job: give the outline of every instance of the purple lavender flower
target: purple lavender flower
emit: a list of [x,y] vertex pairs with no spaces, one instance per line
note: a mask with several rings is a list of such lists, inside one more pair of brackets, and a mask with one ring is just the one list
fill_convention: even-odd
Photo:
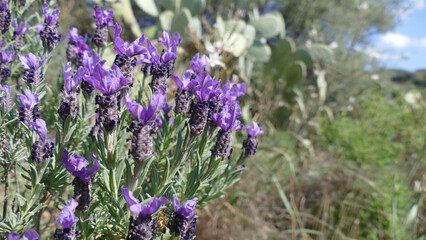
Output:
[[75,240],[78,238],[76,238],[79,232],[78,229],[74,232],[71,229],[75,226],[79,219],[79,218],[75,216],[75,211],[78,205],[78,202],[72,198],[71,197],[69,204],[65,206],[61,212],[58,217],[57,222],[62,225],[62,232],[61,232],[57,229],[54,235],[54,240]]
[[146,206],[140,203],[138,199],[134,197],[133,193],[123,185],[121,188],[124,197],[126,201],[130,206],[130,212],[138,216],[135,220],[132,216],[130,219],[130,223],[128,235],[126,239],[133,239],[150,240],[155,238],[155,234],[157,226],[157,219],[152,219],[151,215],[158,211],[161,206],[170,202],[165,198],[153,198]]
[[86,43],[87,39],[87,35],[83,36],[78,35],[78,29],[74,27],[69,30],[69,36],[68,34],[69,40],[67,49],[66,53],[68,61],[74,61],[74,62],[77,66],[81,66],[82,64],[82,54],[86,51],[91,51],[91,49]]
[[20,61],[25,70],[23,78],[27,83],[37,85],[42,81],[44,80],[44,77],[42,71],[37,71],[42,65],[47,58],[45,57],[39,61],[38,60],[36,56],[32,53],[28,53],[27,55],[18,55]]
[[79,68],[72,78],[72,69],[71,64],[69,61],[64,69],[64,81],[65,87],[61,87],[61,91],[62,93],[60,102],[60,106],[58,110],[58,114],[64,122],[68,116],[71,120],[75,119],[78,113],[78,96],[79,90],[74,91],[82,79],[86,72],[86,68]]
[[57,28],[59,25],[58,19],[59,17],[59,13],[60,13],[59,9],[54,9],[50,14],[48,10],[49,6],[49,4],[44,2],[43,7],[43,13],[45,18],[44,23],[45,23],[44,28],[40,33],[40,36],[44,46],[50,51],[55,47],[56,43],[60,41],[61,40],[61,36],[58,31]]
[[244,127],[247,132],[249,136],[248,137],[243,143],[243,147],[245,150],[245,155],[246,157],[250,156],[255,155],[257,149],[258,143],[256,139],[257,136],[262,135],[264,134],[263,128],[260,127],[257,122],[253,122],[253,123],[252,127],[248,126],[244,126]]
[[7,9],[8,0],[2,0],[2,4],[0,6],[0,32],[1,30],[2,34],[5,34],[9,29],[11,18],[10,12],[8,8]]
[[138,64],[142,62],[142,70],[145,75],[152,75],[152,79],[150,85],[153,91],[154,92],[161,88],[165,90],[167,85],[167,80],[170,75],[170,73],[174,66],[174,61],[177,56],[175,52],[171,51],[163,51],[160,57],[157,50],[152,44],[150,40],[147,40],[148,54],[145,55],[141,55],[140,59],[138,60]]
[[113,29],[115,46],[114,50],[117,54],[113,64],[117,65],[122,71],[124,76],[129,79],[133,79],[134,72],[134,68],[138,62],[134,56],[139,55],[143,55],[147,54],[147,49],[143,46],[146,42],[145,41],[145,36],[143,35],[138,39],[131,43],[130,44],[122,39],[121,39],[120,35],[121,31],[121,26],[116,23]]
[[0,67],[0,82],[4,82],[5,81],[10,77],[10,72],[11,74],[9,63],[13,61],[16,57],[17,56],[12,53],[12,49],[13,48],[9,47],[0,52],[0,62],[1,60]]
[[67,150],[64,150],[61,159],[61,163],[65,164],[65,168],[75,177],[73,181],[74,189],[74,198],[78,203],[77,210],[86,210],[89,206],[92,199],[91,193],[92,185],[91,181],[91,177],[95,172],[99,170],[100,165],[97,159],[93,153],[91,153],[91,157],[93,158],[94,162],[93,166],[88,171],[86,167],[90,164],[87,160],[81,156],[75,155],[69,158],[69,154]]
[[108,27],[114,26],[113,25],[113,20],[112,22],[113,15],[113,11],[112,9],[108,9],[103,11],[100,7],[96,5],[93,9],[94,9],[95,13],[93,16],[96,22],[96,27],[92,41],[98,47],[102,47],[108,40]]
[[95,87],[95,89],[102,93],[104,95],[96,97],[96,102],[99,106],[97,112],[99,115],[99,121],[108,132],[110,132],[115,129],[116,126],[119,122],[119,116],[120,104],[119,97],[114,97],[113,95],[127,85],[131,83],[131,80],[124,78],[122,73],[120,69],[114,64],[109,71],[105,70],[102,62],[98,62],[94,68],[93,72],[93,76],[89,76],[85,75],[84,79]]
[[[10,92],[11,90],[9,86],[5,85],[3,87],[0,83],[0,106],[3,105],[5,106],[5,110],[7,111],[11,109],[12,105],[12,100],[10,96]],[[4,92],[4,94],[2,97],[2,92]]]
[[239,131],[242,127],[240,121],[236,120],[241,116],[241,111],[238,102],[234,102],[224,106],[221,112],[217,113],[212,116],[212,120],[216,122],[217,125],[221,128],[217,136],[216,143],[212,151],[212,155],[221,157],[223,159],[227,158],[231,154],[232,135],[232,131],[235,130]]
[[199,55],[201,54],[197,53],[190,62],[190,64],[195,73],[199,73],[204,69],[206,68],[207,64],[207,59],[206,55],[203,54],[200,59]]
[[24,43],[23,40],[24,35],[29,31],[29,28],[25,26],[26,22],[26,18],[25,17],[21,23],[21,26],[19,27],[17,18],[14,18],[13,22],[14,32],[14,42],[13,47],[16,51],[20,51]]
[[210,100],[214,100],[222,91],[220,88],[220,81],[215,81],[207,72],[203,72],[198,74],[195,80],[199,84],[193,89],[193,93],[197,99],[191,103],[190,112],[190,118],[189,123],[192,135],[196,136],[200,135],[203,131],[208,119]]
[[19,98],[20,104],[19,117],[22,122],[27,123],[33,122],[40,117],[40,112],[39,112],[37,104],[39,103],[38,95],[36,94],[32,94],[31,90],[25,89],[24,91],[25,95],[21,94],[17,94],[18,98]]
[[189,108],[189,106],[192,96],[192,91],[191,91],[198,83],[199,82],[193,80],[193,79],[195,75],[194,71],[190,70],[187,70],[184,74],[181,79],[177,76],[173,75],[171,76],[172,78],[175,82],[178,87],[178,88],[175,100],[176,104],[175,109],[175,113],[178,114],[184,114],[184,115],[188,112]]
[[[36,240],[40,237],[39,236],[35,230],[31,229],[25,232],[22,239],[25,240]],[[19,233],[13,232],[11,232],[8,236],[7,240],[19,240],[20,238],[20,237]]]
[[[85,69],[86,67],[86,75],[89,76],[93,76],[96,64],[100,63],[103,67],[103,64],[107,61],[105,60],[100,61],[99,55],[95,52],[94,54],[90,51],[84,51],[82,55],[82,64]],[[90,94],[91,96],[94,89],[93,85],[83,79],[82,84],[81,82],[81,87],[85,93],[86,92],[90,97]]]
[[182,42],[182,38],[180,37],[178,32],[175,32],[172,39],[171,37],[170,39],[170,35],[168,31],[167,30],[163,30],[163,37],[161,37],[157,40],[159,44],[161,44],[165,47],[166,47],[167,52],[170,52],[175,54],[176,56],[177,52],[177,46]]
[[192,200],[187,200],[180,208],[180,203],[174,194],[173,196],[173,203],[174,211],[169,221],[169,226],[170,232],[174,234],[178,237],[183,240],[188,240],[193,239],[196,225],[196,219],[195,217],[197,213],[193,211],[198,201]]
[[33,161],[37,162],[38,164],[42,164],[53,156],[53,149],[54,145],[52,141],[47,140],[46,135],[47,137],[47,130],[45,121],[41,119],[36,119],[35,122],[31,122],[28,124],[32,126],[34,131],[39,135],[40,139],[33,144],[30,159]]
[[153,146],[151,132],[152,128],[153,127],[149,124],[155,121],[157,117],[157,113],[161,110],[166,103],[166,95],[164,90],[161,89],[153,94],[150,105],[146,108],[135,102],[135,101],[128,97],[125,98],[125,102],[128,109],[132,116],[137,122],[137,124],[132,124],[130,128],[133,134],[132,139],[132,148],[130,152],[136,162],[142,162],[152,156],[152,152]]

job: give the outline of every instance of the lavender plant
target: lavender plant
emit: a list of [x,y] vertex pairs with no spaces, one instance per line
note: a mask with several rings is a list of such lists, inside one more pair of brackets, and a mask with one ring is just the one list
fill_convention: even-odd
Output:
[[[117,55],[111,67],[104,59],[105,49],[111,47],[107,37],[108,27],[113,26],[111,10],[102,11],[100,7],[95,7],[96,30],[92,38],[78,35],[78,28],[70,29],[66,55],[69,61],[58,73],[59,77],[55,87],[45,81],[53,77],[45,73],[61,44],[58,28],[59,9],[51,11],[48,3],[42,5],[44,20],[43,29],[34,26],[41,20],[39,12],[28,12],[29,1],[20,12],[12,11],[14,35],[3,35],[4,46],[19,43],[15,49],[20,61],[8,55],[9,63],[2,57],[2,63],[10,64],[11,75],[2,79],[0,90],[0,161],[4,182],[3,212],[0,227],[0,236],[18,240],[23,232],[26,239],[50,238],[63,239],[194,239],[197,217],[195,209],[203,207],[206,203],[223,195],[227,189],[238,181],[245,158],[255,153],[257,135],[262,134],[261,129],[255,122],[252,128],[246,127],[250,137],[241,150],[233,151],[232,135],[244,127],[239,120],[241,112],[238,100],[245,92],[245,84],[225,84],[203,71],[206,66],[206,57],[196,54],[191,62],[192,70],[187,70],[183,76],[172,75],[181,39],[177,32],[171,37],[167,30],[156,42],[142,36],[129,43],[120,38],[122,27],[114,24],[114,50]],[[167,99],[171,91],[167,88],[170,76],[180,88],[175,98]],[[4,1],[1,9],[22,9],[20,3]],[[43,220],[42,215],[48,212],[56,219],[56,232],[52,227],[54,223]],[[4,50],[11,54],[9,46]],[[81,88],[85,94],[79,94]]]

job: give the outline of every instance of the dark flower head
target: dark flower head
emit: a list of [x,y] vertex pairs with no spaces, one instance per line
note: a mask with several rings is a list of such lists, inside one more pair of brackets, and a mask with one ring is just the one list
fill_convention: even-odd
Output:
[[132,192],[123,185],[121,188],[123,196],[128,204],[130,205],[130,209],[129,209],[132,214],[135,214],[143,218],[149,217],[150,216],[154,213],[163,205],[169,203],[169,201],[165,198],[164,197],[160,199],[158,198],[152,198],[152,200],[145,206],[144,204],[140,203],[138,199],[134,197],[133,192]]
[[259,126],[258,123],[253,121],[253,125],[251,127],[249,126],[244,126],[244,127],[248,134],[252,137],[256,137],[260,135],[263,135],[264,132],[262,127]]
[[9,47],[5,49],[0,52],[0,59],[1,63],[7,64],[13,61],[16,57],[17,56],[13,54],[12,49],[13,48]]
[[83,77],[86,73],[87,69],[85,68],[79,68],[72,78],[72,71],[71,62],[68,62],[65,68],[64,69],[64,81],[65,89],[69,92],[70,92],[74,91],[79,84]]
[[161,37],[158,39],[158,43],[159,43],[166,47],[167,51],[176,54],[177,52],[177,45],[182,42],[182,38],[180,37],[178,32],[175,32],[173,36],[173,38],[171,38],[169,33],[167,30],[163,30],[163,37]]
[[194,88],[193,93],[200,101],[205,103],[209,101],[211,99],[221,94],[222,90],[220,88],[220,81],[215,81],[208,73],[204,72],[198,74],[195,80],[198,84],[199,85]]
[[46,141],[47,131],[46,124],[44,120],[40,119],[36,119],[35,122],[31,122],[29,123],[32,127],[35,132],[39,135],[40,139],[44,142]]
[[174,193],[173,198],[173,203],[174,211],[179,214],[180,214],[186,218],[187,220],[191,219],[195,217],[197,213],[193,211],[197,203],[197,201],[195,200],[187,200],[180,208],[180,202],[179,202]]
[[45,19],[45,23],[48,25],[55,26],[57,25],[57,21],[59,17],[59,13],[60,13],[59,9],[55,9],[51,12],[53,13],[49,13],[48,8],[49,8],[49,4],[48,3],[44,3],[43,6],[43,12]]
[[99,56],[97,52],[93,53],[90,51],[84,51],[82,55],[82,63],[83,67],[87,69],[86,75],[91,76],[89,75],[93,75],[95,67],[99,62],[102,67],[106,60],[103,60],[101,61]]
[[92,84],[95,88],[97,90],[103,94],[109,96],[114,94],[120,90],[124,86],[131,83],[132,81],[123,77],[121,70],[115,65],[112,66],[110,70],[104,70],[102,62],[98,62],[94,68],[93,72],[93,76],[84,76],[84,80]]
[[114,14],[112,9],[108,9],[103,11],[102,10],[99,6],[95,5],[93,9],[94,9],[95,14],[91,16],[95,19],[95,20],[98,25],[102,25],[109,26],[109,27],[113,26],[113,21],[112,19]]
[[[31,229],[27,231],[24,234],[22,239],[25,240],[36,240],[40,237],[39,236],[35,230]],[[7,240],[20,240],[20,236],[19,234],[15,232],[11,232],[8,236]]]
[[207,59],[206,55],[203,54],[200,59],[199,55],[201,54],[197,53],[190,62],[190,66],[191,65],[194,72],[199,73],[205,68],[206,68],[207,64]]
[[194,71],[190,70],[187,70],[182,77],[182,79],[181,79],[177,76],[173,75],[171,76],[172,78],[175,82],[178,87],[182,90],[190,90],[195,87],[198,83],[198,82],[192,79],[193,75],[194,75]]
[[20,61],[22,65],[25,69],[31,70],[35,70],[39,69],[47,58],[45,57],[39,61],[38,60],[36,56],[32,53],[28,53],[27,55],[18,55]]
[[241,112],[238,102],[232,102],[234,103],[227,104],[225,105],[220,113],[217,113],[212,116],[212,120],[217,124],[219,125],[222,130],[226,131],[241,130],[241,124],[239,120],[236,120],[242,115]]
[[128,97],[125,98],[125,102],[128,110],[131,114],[134,119],[140,123],[144,125],[151,123],[155,121],[157,117],[157,113],[161,110],[166,103],[166,94],[164,90],[163,89],[159,89],[154,93],[152,97],[151,102],[147,109],[145,108],[141,105],[137,103],[132,99]]
[[62,229],[70,229],[78,222],[79,218],[78,218],[74,215],[77,205],[78,207],[78,202],[72,198],[71,197],[69,204],[65,206],[61,212],[58,217],[57,222],[62,225]]
[[18,19],[16,18],[15,17],[13,21],[14,33],[16,35],[22,35],[26,34],[29,30],[29,28],[25,26],[26,22],[26,18],[24,18],[22,22],[20,28],[18,24]]
[[32,94],[32,93],[29,89],[25,89],[24,91],[25,95],[21,94],[17,94],[18,98],[19,98],[20,104],[22,108],[30,109],[32,108],[39,103],[39,99],[37,94]]
[[143,46],[146,42],[145,41],[145,36],[143,35],[138,39],[129,44],[129,43],[120,38],[121,29],[122,30],[120,25],[116,24],[115,25],[113,29],[115,46],[113,49],[117,54],[125,55],[129,57],[131,57],[142,54],[146,54],[147,53],[147,49]]
[[70,158],[69,159],[69,154],[67,150],[64,150],[63,155],[62,153],[61,161],[65,166],[65,167],[73,176],[77,177],[86,182],[89,182],[92,175],[98,171],[100,167],[99,163],[96,157],[92,152],[91,154],[92,159],[93,157],[94,162],[93,166],[88,171],[86,167],[89,165],[89,161],[87,160],[83,157],[76,155],[75,155]]

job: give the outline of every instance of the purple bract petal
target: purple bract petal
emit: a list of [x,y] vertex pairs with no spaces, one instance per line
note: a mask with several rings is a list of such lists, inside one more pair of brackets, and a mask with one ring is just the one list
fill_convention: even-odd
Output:
[[122,184],[121,188],[123,196],[127,203],[131,206],[137,204],[139,204],[139,200],[136,198],[134,196],[133,192],[132,192],[123,185]]
[[113,49],[117,54],[125,55],[129,57],[131,57],[142,54],[146,54],[147,53],[147,49],[143,46],[145,43],[145,37],[143,34],[141,37],[130,44],[129,43],[124,41],[120,36],[121,30],[121,26],[117,24],[116,23],[113,29],[115,46]]
[[87,70],[86,74],[88,74],[88,76],[93,75],[94,69],[96,65],[96,64],[100,63],[102,67],[106,60],[102,60],[101,62],[99,55],[95,52],[93,55],[91,51],[84,51],[82,54],[82,64]]
[[16,232],[13,232],[9,233],[7,240],[20,240],[20,234]]
[[253,121],[253,123],[252,127],[248,126],[244,126],[244,127],[248,134],[252,137],[256,137],[260,135],[263,135],[264,132],[262,127],[259,126],[258,123]]
[[111,95],[117,92],[124,86],[131,83],[131,80],[124,78],[122,73],[120,69],[114,64],[109,71],[105,70],[102,65],[104,64],[100,61],[94,68],[93,72],[93,76],[84,76],[84,80],[90,83],[100,92],[105,95]]
[[42,65],[47,58],[45,56],[42,60],[38,61],[37,57],[32,53],[28,53],[27,55],[18,55],[20,61],[22,65],[25,69],[29,69],[36,70]]
[[149,39],[147,40],[148,52],[150,56],[150,59],[151,63],[158,65],[160,64],[160,57],[157,50],[152,44],[150,40]]
[[22,22],[20,28],[18,24],[18,19],[16,18],[14,18],[13,23],[14,30],[14,34],[18,35],[22,35],[26,34],[29,30],[29,28],[25,26],[26,22],[26,18],[24,18]]
[[208,73],[204,72],[198,74],[195,80],[198,84],[199,85],[194,88],[193,93],[201,102],[206,102],[212,98],[213,98],[219,95],[223,91],[218,87],[220,87],[220,83],[219,81],[215,81]]
[[130,112],[133,118],[137,121],[145,125],[151,123],[156,120],[157,113],[161,110],[166,103],[166,95],[164,89],[160,89],[154,93],[152,97],[151,102],[147,109],[144,108],[144,107],[137,103],[132,99],[128,97],[125,98],[125,102],[129,112]]
[[27,231],[26,231],[23,236],[23,240],[36,240],[40,237],[39,236],[35,230],[31,229]]
[[217,113],[212,116],[213,121],[214,121],[220,126],[222,130],[226,131],[239,130],[241,127],[240,121],[236,119],[242,116],[241,111],[238,102],[232,102],[230,103],[225,105],[220,113]]
[[45,19],[45,23],[48,25],[56,26],[57,21],[59,17],[59,13],[60,13],[59,9],[55,9],[51,12],[53,13],[49,13],[48,9],[49,5],[48,3],[44,3],[43,8],[43,12]]
[[10,96],[10,92],[11,90],[9,86],[5,85],[3,87],[0,83],[0,91],[6,92],[5,93],[6,98],[9,98]]
[[35,122],[31,122],[29,123],[33,128],[33,129],[40,137],[44,143],[47,135],[47,130],[45,121],[41,119],[36,119]]
[[100,25],[113,26],[113,19],[112,21],[113,14],[114,14],[112,9],[109,9],[102,11],[102,9],[98,6],[97,5],[93,8],[95,12],[95,14],[91,16],[94,18],[98,25]]
[[25,89],[24,91],[25,95],[21,94],[17,94],[18,97],[20,102],[21,107],[23,107],[29,109],[30,109],[39,103],[38,95],[36,94],[32,94],[32,93],[29,89]]
[[182,77],[182,81],[178,76],[173,75],[171,76],[172,78],[175,82],[178,87],[182,90],[190,90],[195,87],[198,83],[198,82],[192,79],[193,75],[194,75],[194,71],[190,70],[187,70]]
[[13,61],[16,57],[16,55],[14,55],[11,47],[9,47],[5,49],[0,52],[0,59],[1,63],[3,63],[7,64]]
[[191,65],[194,72],[199,73],[205,68],[206,68],[207,64],[207,59],[206,55],[203,54],[200,59],[199,56],[201,54],[197,53],[190,62],[190,66]]
[[69,61],[64,69],[64,81],[65,87],[68,92],[72,92],[78,85],[84,76],[87,70],[85,69],[87,68],[79,68],[75,74],[74,77],[71,77],[72,73],[71,61],[70,63]]
[[181,206],[183,207],[179,207],[180,204],[178,199],[177,199],[175,195],[173,195],[173,205],[175,212],[182,215],[187,219],[192,219],[197,213],[193,211],[197,203],[197,201],[195,200],[188,200]]
[[167,30],[163,30],[163,37],[158,39],[158,43],[159,43],[166,47],[167,51],[176,54],[177,52],[177,46],[181,41],[182,43],[182,37],[181,39],[178,32],[176,32],[173,36],[173,38],[170,38],[170,35],[168,31]]
[[90,182],[91,176],[92,175],[100,168],[100,165],[97,159],[94,155],[95,154],[91,153],[92,158],[94,159],[94,163],[91,169],[89,170],[88,171],[86,167],[89,165],[89,162],[83,157],[76,155],[72,156],[69,160],[68,158],[69,154],[67,150],[64,150],[63,155],[62,153],[61,161],[65,166],[65,167],[73,176],[77,177],[86,182]]
[[77,223],[79,219],[74,215],[76,208],[78,205],[77,201],[72,198],[71,197],[70,203],[64,207],[60,214],[59,215],[57,221],[60,225],[61,224],[63,229],[70,229]]

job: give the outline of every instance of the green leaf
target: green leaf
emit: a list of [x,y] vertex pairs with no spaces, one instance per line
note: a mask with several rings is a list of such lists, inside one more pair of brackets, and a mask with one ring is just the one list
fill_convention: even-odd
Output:
[[174,15],[173,11],[167,10],[161,13],[159,17],[160,23],[162,29],[170,31]]
[[170,29],[170,33],[173,34],[178,31],[180,35],[183,36],[187,35],[186,30],[187,26],[188,28],[192,17],[190,12],[188,9],[184,8],[181,12],[177,13],[174,15],[172,20]]
[[184,8],[188,8],[193,16],[199,16],[202,12],[204,9],[206,5],[206,0],[181,0],[182,4],[181,7]]
[[248,50],[246,57],[250,60],[254,62],[267,62],[269,59],[271,55],[271,50],[269,46],[265,44],[259,43],[261,42],[256,41]]
[[157,6],[154,0],[135,0],[136,5],[142,10],[146,13],[151,16],[156,17],[159,15],[159,11]]
[[255,27],[256,31],[258,37],[269,38],[270,38],[274,37],[278,35],[282,36],[285,31],[284,21],[280,13],[269,13],[259,17],[259,18],[252,21],[251,24]]

